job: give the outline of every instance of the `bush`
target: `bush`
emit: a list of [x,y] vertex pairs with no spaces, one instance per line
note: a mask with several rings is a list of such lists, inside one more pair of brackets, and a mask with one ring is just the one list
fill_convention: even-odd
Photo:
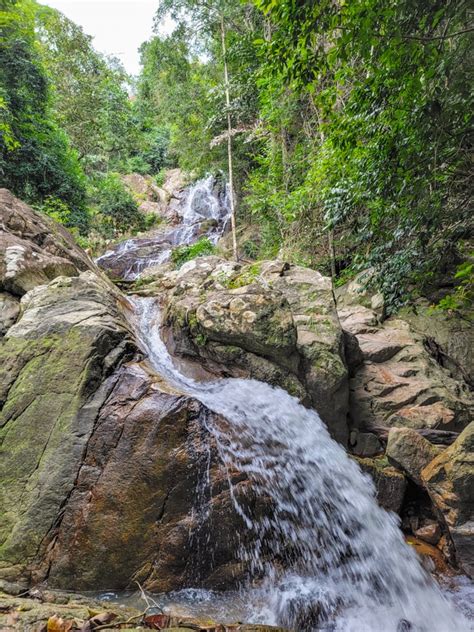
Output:
[[155,182],[157,186],[161,188],[164,184],[166,180],[166,169],[162,168],[155,177]]
[[143,216],[140,212],[137,203],[130,192],[124,186],[118,174],[110,173],[95,182],[93,198],[101,217],[100,222],[113,228],[114,232],[125,232],[131,230],[141,230],[145,228],[145,220]]
[[171,259],[178,269],[185,263],[198,257],[215,254],[216,248],[208,238],[204,237],[199,240],[195,243],[189,246],[180,246],[172,251]]
[[437,303],[436,308],[441,310],[450,311],[466,309],[472,307],[474,299],[474,264],[472,260],[464,262],[458,266],[454,278],[456,285],[454,291],[446,296]]
[[39,210],[53,219],[57,222],[65,226],[70,226],[71,218],[71,209],[61,200],[53,196],[50,196],[39,206]]

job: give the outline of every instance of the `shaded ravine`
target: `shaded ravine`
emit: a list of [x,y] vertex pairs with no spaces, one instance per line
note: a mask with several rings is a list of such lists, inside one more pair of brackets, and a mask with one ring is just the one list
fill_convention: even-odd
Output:
[[299,630],[317,629],[344,632],[400,632],[404,631],[431,632],[467,631],[473,628],[443,595],[435,583],[422,567],[414,551],[405,543],[395,515],[387,513],[377,505],[373,483],[347,455],[342,447],[331,438],[316,412],[305,408],[283,390],[253,380],[227,379],[204,383],[197,382],[185,376],[177,369],[160,336],[160,315],[155,299],[133,298],[135,311],[132,322],[155,370],[176,387],[194,397],[228,421],[207,428],[216,441],[224,467],[241,470],[252,481],[254,490],[271,500],[273,513],[261,518],[248,517],[234,498],[235,510],[244,516],[247,527],[254,535],[252,547],[242,547],[235,552],[258,580],[242,588],[246,621],[257,623],[276,624]]

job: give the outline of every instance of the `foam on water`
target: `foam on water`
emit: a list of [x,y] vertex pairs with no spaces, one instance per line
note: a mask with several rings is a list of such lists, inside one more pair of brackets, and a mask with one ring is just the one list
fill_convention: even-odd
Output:
[[[375,490],[371,480],[331,437],[316,412],[305,408],[284,391],[254,380],[224,379],[209,383],[199,383],[183,375],[175,366],[160,336],[160,318],[154,299],[136,298],[134,322],[139,336],[156,371],[167,378],[171,383],[199,400],[229,421],[218,425],[207,420],[207,429],[215,439],[223,465],[246,473],[257,492],[270,499],[273,509],[270,515],[257,519],[248,516],[233,495],[235,508],[254,535],[252,546],[242,547],[235,553],[260,580],[243,588],[247,622],[273,624],[301,630],[319,629],[337,632],[467,632],[474,627],[423,569],[415,553],[405,542],[396,516],[381,509],[375,499]],[[316,619],[321,627],[313,628]]]

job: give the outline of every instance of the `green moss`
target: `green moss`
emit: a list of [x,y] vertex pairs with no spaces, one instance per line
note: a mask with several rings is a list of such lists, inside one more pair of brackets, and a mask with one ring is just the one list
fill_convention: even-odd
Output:
[[206,346],[208,338],[203,334],[198,334],[194,339],[197,345],[201,347],[202,347]]
[[34,340],[6,339],[0,351],[0,382],[4,404],[1,417],[0,443],[2,443],[2,457],[0,461],[0,503],[4,510],[0,520],[0,559],[12,563],[25,563],[33,556],[58,511],[65,494],[73,483],[81,453],[77,448],[79,437],[86,437],[91,421],[84,416],[78,417],[79,410],[95,390],[101,378],[102,367],[96,339],[86,336],[78,329],[74,328],[65,333]]
[[242,270],[238,276],[227,279],[222,283],[229,289],[236,289],[252,284],[255,280],[261,273],[261,263],[257,263],[247,266]]
[[187,314],[186,318],[186,322],[188,326],[191,330],[195,330],[198,329],[199,325],[198,320],[196,314],[196,312],[192,311]]
[[135,281],[133,283],[130,287],[130,291],[137,290],[142,288],[154,282],[155,281],[155,277],[151,276],[144,276],[146,277],[141,277]]

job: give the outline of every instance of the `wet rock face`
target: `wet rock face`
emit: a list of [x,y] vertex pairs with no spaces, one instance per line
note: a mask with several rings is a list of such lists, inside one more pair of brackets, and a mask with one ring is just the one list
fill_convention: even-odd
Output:
[[315,271],[278,262],[267,262],[246,266],[226,262],[214,257],[204,257],[185,264],[180,271],[168,274],[162,281],[162,287],[167,289],[165,323],[171,330],[176,353],[203,361],[222,375],[250,377],[280,386],[316,409],[335,438],[345,445],[347,441],[348,373],[344,351],[344,337],[336,313],[331,281]]
[[[211,413],[195,400],[162,390],[163,386],[141,366],[133,364],[122,369],[114,386],[97,418],[72,490],[65,501],[62,517],[43,543],[44,556],[37,572],[39,577],[47,576],[51,586],[69,586],[78,590],[110,586],[126,589],[135,579],[152,591],[169,591],[191,585],[215,587],[230,586],[242,577],[242,569],[230,564],[235,558],[238,531],[243,532],[244,528],[234,510],[227,484],[218,465],[215,447],[204,423]],[[235,480],[236,495],[246,483]]]
[[391,466],[385,458],[366,458],[354,457],[357,461],[364,472],[370,475],[375,485],[378,503],[382,507],[388,511],[399,513],[402,506],[407,485],[405,477],[402,473],[395,468]]

